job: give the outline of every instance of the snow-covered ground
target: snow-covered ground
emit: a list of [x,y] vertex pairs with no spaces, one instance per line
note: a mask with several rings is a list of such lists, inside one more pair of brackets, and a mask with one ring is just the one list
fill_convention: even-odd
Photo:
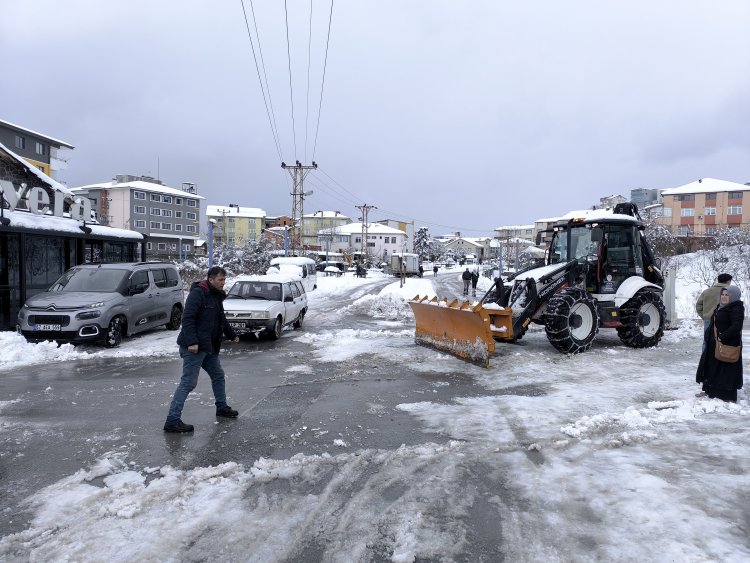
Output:
[[[337,315],[366,315],[379,321],[380,329],[330,328],[306,331],[294,339],[309,346],[312,362],[339,362],[369,353],[385,361],[408,362],[421,373],[431,374],[434,387],[449,386],[452,376],[470,377],[480,391],[448,401],[403,402],[396,407],[422,424],[424,443],[392,449],[352,448],[345,439],[333,440],[330,451],[318,456],[301,452],[286,459],[257,459],[251,466],[228,462],[211,468],[138,467],[128,460],[128,451],[112,452],[74,474],[36,492],[27,500],[35,516],[26,530],[0,538],[0,560],[165,561],[217,559],[280,562],[296,555],[302,538],[323,537],[315,559],[340,562],[379,560],[458,560],[476,538],[496,538],[485,560],[535,561],[750,561],[747,501],[750,484],[750,409],[744,389],[737,405],[695,397],[694,373],[701,346],[701,325],[691,308],[702,287],[678,273],[677,310],[683,321],[654,349],[634,350],[622,346],[613,331],[602,330],[589,353],[568,357],[555,352],[540,329],[529,330],[521,345],[501,345],[487,370],[413,344],[413,322],[406,299],[435,292],[432,277],[388,284],[376,296],[366,291],[376,279],[321,277],[310,308],[350,297]],[[112,350],[30,345],[14,334],[0,333],[0,370],[73,359],[176,354],[173,332],[165,331]],[[0,432],[11,431],[2,418],[18,398],[0,396]],[[377,541],[388,549],[374,554],[369,547]],[[303,370],[291,364],[290,373]]]

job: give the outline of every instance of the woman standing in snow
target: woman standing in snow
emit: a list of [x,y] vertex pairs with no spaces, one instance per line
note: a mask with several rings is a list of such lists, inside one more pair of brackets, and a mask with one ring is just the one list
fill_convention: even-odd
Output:
[[720,303],[713,313],[709,327],[705,334],[706,346],[702,354],[696,375],[696,381],[703,384],[703,392],[697,396],[706,395],[710,398],[717,398],[730,402],[737,402],[737,390],[743,387],[743,370],[741,349],[738,361],[730,363],[719,360],[715,358],[716,336],[722,343],[732,346],[742,346],[742,331],[744,320],[744,303],[740,300],[741,294],[739,287],[732,285],[721,289]]

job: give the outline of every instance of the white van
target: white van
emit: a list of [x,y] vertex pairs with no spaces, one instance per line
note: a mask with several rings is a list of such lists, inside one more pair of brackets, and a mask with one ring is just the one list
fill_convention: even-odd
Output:
[[282,273],[290,273],[299,275],[302,279],[303,285],[306,291],[311,291],[317,288],[317,274],[315,261],[309,258],[303,257],[279,257],[271,259],[269,273],[273,269]]

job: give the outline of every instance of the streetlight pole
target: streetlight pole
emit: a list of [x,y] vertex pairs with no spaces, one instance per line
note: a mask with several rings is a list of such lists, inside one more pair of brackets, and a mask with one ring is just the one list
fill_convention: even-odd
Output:
[[213,219],[208,219],[208,234],[209,232],[208,241],[208,264],[209,270],[213,265],[213,236],[214,226],[217,220]]

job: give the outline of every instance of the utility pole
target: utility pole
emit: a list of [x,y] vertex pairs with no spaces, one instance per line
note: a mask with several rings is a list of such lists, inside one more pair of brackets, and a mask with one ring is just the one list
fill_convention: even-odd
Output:
[[362,248],[361,253],[368,262],[369,260],[369,252],[367,244],[368,224],[368,214],[369,210],[373,209],[377,209],[377,207],[373,205],[368,205],[366,203],[360,206],[354,206],[361,211],[362,215],[362,233],[361,237],[362,243]]
[[304,197],[308,195],[312,195],[312,191],[304,192],[304,179],[311,170],[317,169],[317,163],[313,160],[311,165],[302,165],[298,159],[295,165],[286,165],[283,161],[280,166],[289,172],[293,182],[293,190],[291,194],[293,199],[292,212],[292,217],[296,234],[292,241],[293,247],[293,255],[297,255],[296,250],[300,244],[304,253],[303,231]]

